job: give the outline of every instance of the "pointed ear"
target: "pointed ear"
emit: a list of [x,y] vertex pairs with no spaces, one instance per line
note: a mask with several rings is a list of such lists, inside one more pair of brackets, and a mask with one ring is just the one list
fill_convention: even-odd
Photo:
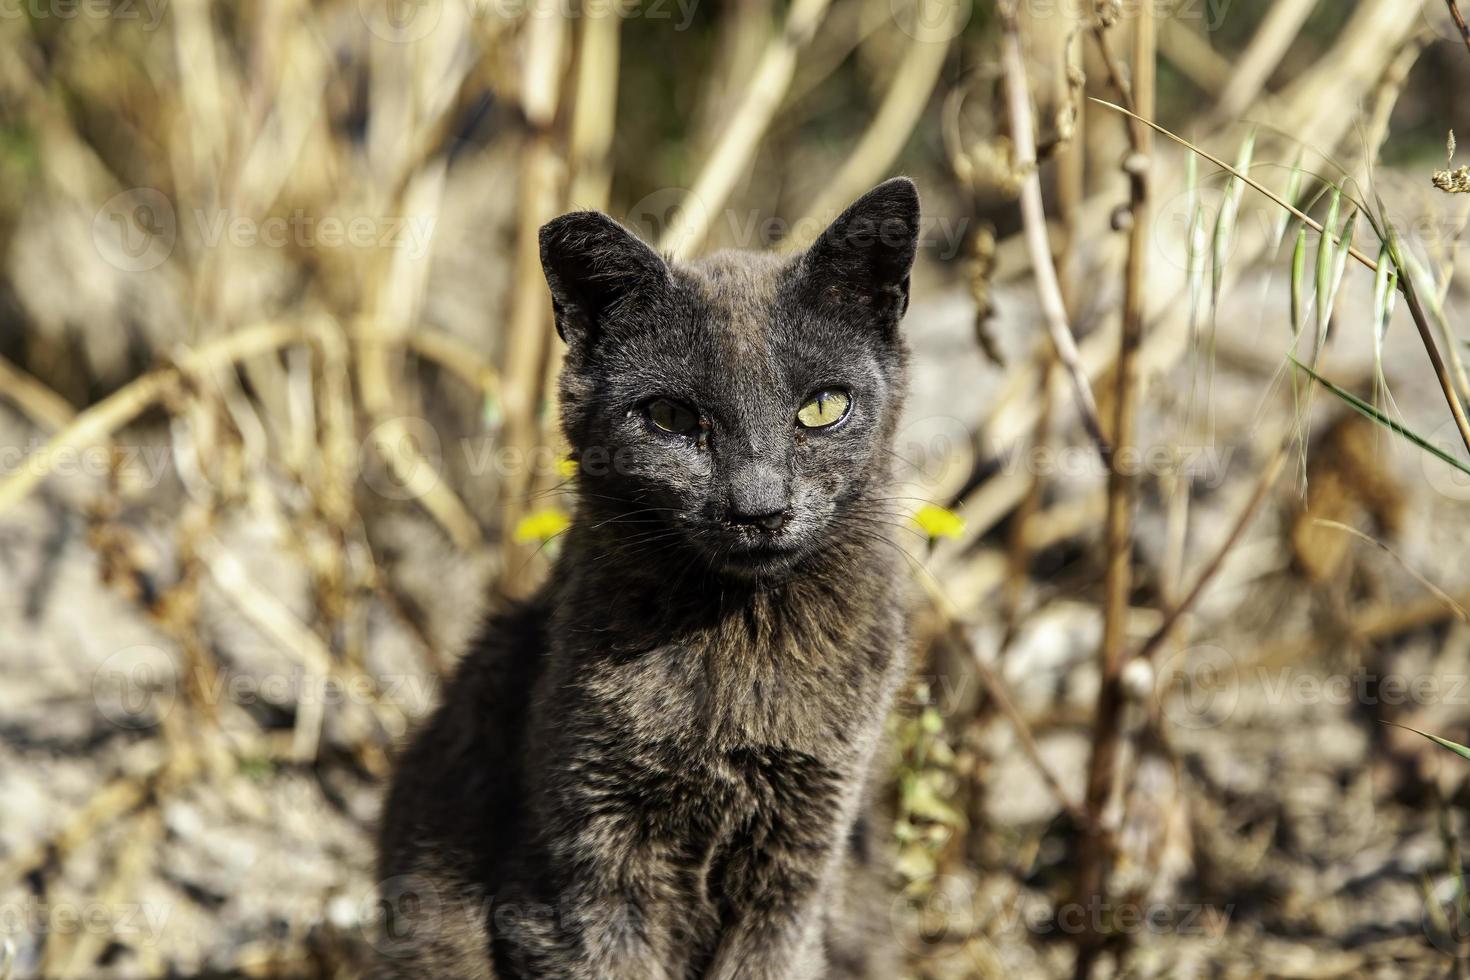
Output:
[[828,227],[802,258],[802,274],[819,295],[837,301],[867,307],[891,326],[895,326],[908,307],[909,279],[918,244],[920,209],[917,189],[909,178],[897,177],[880,184],[853,204]]
[[584,348],[596,340],[607,318],[621,313],[629,306],[656,293],[669,283],[669,269],[662,258],[621,225],[601,212],[585,211],[562,215],[540,228],[539,236],[541,264],[552,295],[556,330],[571,347]]

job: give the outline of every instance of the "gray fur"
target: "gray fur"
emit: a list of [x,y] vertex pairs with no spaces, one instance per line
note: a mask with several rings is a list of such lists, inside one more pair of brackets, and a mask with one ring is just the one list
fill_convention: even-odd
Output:
[[[903,671],[902,561],[889,539],[889,447],[904,391],[906,353],[898,334],[917,237],[918,201],[912,183],[901,179],[882,184],[847,211],[808,252],[794,258],[732,253],[671,265],[602,214],[567,214],[542,229],[542,257],[568,355],[561,385],[564,430],[580,461],[577,511],[549,582],[535,598],[493,619],[464,658],[439,710],[403,754],[385,810],[379,859],[388,921],[378,976],[580,980],[788,980],[895,976],[885,955],[889,931],[867,795],[884,720]],[[828,430],[796,426],[797,407],[818,387],[851,391],[849,415]],[[645,408],[656,397],[697,407],[707,426],[686,438],[656,429]],[[743,518],[750,507],[780,511],[759,524]]]

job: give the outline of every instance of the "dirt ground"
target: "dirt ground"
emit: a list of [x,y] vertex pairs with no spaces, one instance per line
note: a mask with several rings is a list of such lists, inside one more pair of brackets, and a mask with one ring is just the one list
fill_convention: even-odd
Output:
[[[968,651],[930,651],[916,666],[940,712],[955,760],[944,786],[965,825],[893,904],[890,922],[916,978],[1067,976],[1083,916],[1105,919],[1126,955],[1118,975],[1137,977],[1435,977],[1464,975],[1467,931],[1452,909],[1470,766],[1385,720],[1463,740],[1470,717],[1470,628],[1425,582],[1464,602],[1470,586],[1470,483],[1318,396],[1305,458],[1297,454],[1176,641],[1130,674],[1139,757],[1113,907],[1089,910],[1065,904],[1077,834],[1003,719],[984,709]],[[395,599],[369,602],[360,616],[363,662],[324,676],[290,639],[317,602],[289,511],[247,497],[207,537],[196,608],[158,609],[151,593],[185,565],[175,524],[189,497],[159,418],[147,417],[127,432],[129,489],[105,495],[107,465],[90,456],[0,517],[0,933],[14,947],[14,976],[333,976],[366,954],[376,913],[370,854],[386,751],[434,701],[438,664],[451,661],[482,613],[495,557],[464,555],[415,507],[384,497],[367,513],[378,565]],[[1057,452],[994,463],[1050,473],[1042,517],[1063,530],[1037,555],[1020,602],[1028,615],[1008,646],[996,583],[970,588],[960,570],[990,568],[1004,547],[1004,524],[964,547],[913,550],[942,588],[957,588],[970,647],[999,669],[1065,792],[1079,798],[1089,749],[1100,619],[1099,520],[1075,520],[1104,479],[1063,411]],[[1189,406],[1212,406],[1193,444],[1184,582],[1223,540],[1292,414],[1292,384],[1278,373],[1286,343],[1284,283],[1260,272],[1235,285],[1220,311],[1212,380],[1191,385],[1187,356],[1148,374],[1141,445],[1179,444]],[[973,311],[964,289],[933,272],[921,278],[907,323],[915,353],[907,449],[940,468],[910,475],[918,492],[941,493],[986,445],[967,441],[1001,398],[1011,370],[988,363],[973,342]],[[1139,638],[1158,626],[1169,532],[1167,480],[1145,473],[1137,549],[1147,574],[1135,594]],[[1386,368],[1400,412],[1413,420],[1443,417],[1405,320],[1392,325]],[[1024,277],[998,286],[995,332],[1009,364],[1018,364],[1042,337]],[[1371,379],[1371,341],[1343,329],[1326,361],[1334,378]],[[435,431],[475,440],[475,415],[444,394]],[[0,447],[34,447],[41,433],[0,406]],[[1350,280],[1342,308],[1363,308],[1371,282]],[[1316,520],[1342,523],[1380,540],[1387,549]],[[375,677],[377,698],[350,681]]]

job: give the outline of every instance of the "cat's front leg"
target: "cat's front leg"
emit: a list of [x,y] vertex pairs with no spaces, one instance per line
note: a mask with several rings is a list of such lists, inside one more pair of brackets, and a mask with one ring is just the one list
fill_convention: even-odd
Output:
[[708,974],[709,980],[815,980],[825,975],[826,967],[822,936],[822,918],[817,903],[811,902],[798,909],[751,910],[722,941],[715,961]]
[[642,911],[650,905],[649,896],[624,890],[595,888],[584,882],[546,903],[511,903],[501,909],[495,921],[502,952],[522,977],[557,977],[561,980],[672,980],[667,930]]

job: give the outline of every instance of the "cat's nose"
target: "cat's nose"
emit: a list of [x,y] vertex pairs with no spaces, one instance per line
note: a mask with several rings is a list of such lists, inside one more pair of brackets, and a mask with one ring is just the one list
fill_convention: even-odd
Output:
[[785,477],[774,466],[755,464],[746,467],[736,474],[730,485],[727,519],[730,524],[756,528],[768,534],[781,530],[789,515],[788,502],[788,486]]

